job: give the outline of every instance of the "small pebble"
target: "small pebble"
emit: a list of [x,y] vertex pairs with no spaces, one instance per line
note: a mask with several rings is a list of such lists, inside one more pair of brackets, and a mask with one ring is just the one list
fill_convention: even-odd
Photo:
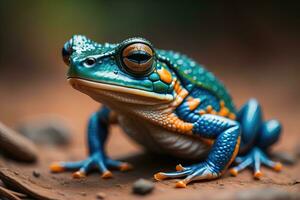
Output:
[[98,192],[96,195],[97,200],[101,200],[105,199],[106,195],[106,194],[102,192]]
[[35,169],[32,173],[33,176],[37,178],[40,177],[40,172],[36,170]]
[[237,200],[296,200],[300,198],[299,193],[292,193],[281,189],[273,188],[262,188],[258,189],[254,189],[242,190],[237,192],[235,198]]
[[137,179],[139,180],[135,181],[132,187],[132,189],[133,193],[141,195],[145,195],[149,193],[154,189],[154,185],[153,182],[143,179]]
[[283,163],[283,164],[290,165],[294,165],[296,162],[296,157],[293,155],[289,153],[283,152],[277,152],[273,154],[272,155],[272,156],[274,159],[279,161]]

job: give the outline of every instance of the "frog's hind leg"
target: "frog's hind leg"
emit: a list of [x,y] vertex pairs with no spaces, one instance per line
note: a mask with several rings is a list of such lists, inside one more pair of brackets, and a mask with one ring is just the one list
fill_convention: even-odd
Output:
[[264,122],[261,127],[260,130],[257,140],[257,145],[262,148],[265,149],[267,149],[278,141],[281,134],[281,127],[280,123],[276,120],[271,120]]
[[274,162],[268,158],[267,153],[268,148],[274,144],[278,139],[280,135],[281,131],[281,126],[278,121],[274,120],[263,122],[262,117],[262,112],[259,104],[256,100],[252,99],[243,106],[241,110],[238,114],[238,121],[240,122],[242,130],[242,139],[240,155],[235,160],[238,165],[234,167],[230,170],[230,173],[235,176],[244,169],[248,167],[252,167],[254,172],[254,177],[258,179],[262,176],[262,174],[260,169],[262,164],[267,166],[277,171],[281,170],[282,166],[279,162]]
[[208,156],[206,160],[197,164],[191,166],[185,167],[178,165],[176,167],[177,172],[173,172],[169,173],[160,172],[154,175],[155,180],[160,180],[170,178],[177,178],[186,177],[176,183],[176,187],[185,187],[189,183],[196,180],[208,180],[215,179],[221,176],[234,159],[238,152],[239,147],[240,143],[240,128],[239,124],[235,121],[219,116],[208,114],[203,115],[199,116],[198,120],[193,124],[193,133],[201,137],[206,138],[214,139],[214,143]]
[[260,127],[262,124],[262,112],[261,107],[256,99],[250,99],[240,110],[237,114],[237,121],[240,123],[242,135],[241,142],[240,152],[246,151],[253,146],[254,143],[259,131]]

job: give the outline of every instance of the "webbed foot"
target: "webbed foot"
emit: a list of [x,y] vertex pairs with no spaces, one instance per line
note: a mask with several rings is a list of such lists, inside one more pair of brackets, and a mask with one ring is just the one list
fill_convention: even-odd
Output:
[[214,168],[204,161],[203,163],[198,164],[187,167],[184,167],[180,164],[176,166],[176,172],[172,172],[164,173],[166,172],[161,172],[154,174],[154,179],[158,180],[158,181],[166,179],[170,179],[186,177],[176,183],[175,187],[180,188],[185,188],[187,185],[189,183],[196,180],[209,180],[218,178],[221,174],[222,173],[217,172]]
[[238,165],[230,169],[230,173],[234,176],[237,176],[239,172],[243,170],[248,167],[252,167],[253,169],[253,174],[254,178],[258,179],[262,178],[261,165],[264,165],[278,172],[282,170],[282,164],[279,162],[275,162],[269,159],[267,155],[260,148],[256,147],[244,156],[240,157],[236,157],[235,162],[239,164]]
[[105,179],[114,177],[113,176],[112,172],[108,169],[118,169],[121,171],[127,171],[131,169],[132,169],[132,167],[129,163],[113,160],[109,158],[105,158],[99,153],[94,153],[86,159],[81,161],[73,162],[56,162],[51,164],[50,167],[51,172],[58,173],[58,172],[69,171],[76,171],[72,174],[73,178],[84,178],[92,169],[97,168],[102,175],[100,176]]

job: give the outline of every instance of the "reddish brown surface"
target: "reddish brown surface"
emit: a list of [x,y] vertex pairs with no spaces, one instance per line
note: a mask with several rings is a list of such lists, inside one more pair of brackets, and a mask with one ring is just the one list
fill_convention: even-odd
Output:
[[[0,100],[0,107],[2,120],[9,125],[13,126],[25,119],[29,119],[33,116],[42,113],[56,113],[63,116],[69,120],[69,124],[73,129],[73,140],[70,146],[63,148],[52,148],[40,147],[40,162],[36,165],[24,165],[13,163],[8,164],[9,169],[17,170],[26,181],[39,185],[41,191],[50,196],[60,199],[96,199],[97,192],[104,192],[107,199],[129,199],[140,198],[131,193],[131,185],[137,178],[146,178],[151,180],[154,173],[161,170],[174,170],[177,162],[169,161],[153,156],[149,156],[141,153],[141,149],[124,135],[118,127],[111,127],[112,134],[107,145],[109,154],[114,158],[118,157],[130,162],[136,167],[133,171],[125,173],[114,171],[114,179],[102,180],[98,174],[94,173],[82,180],[73,180],[69,172],[58,174],[50,174],[47,167],[52,161],[63,160],[76,160],[85,158],[86,154],[85,140],[85,126],[89,114],[97,109],[99,105],[88,97],[72,89],[66,82],[64,78],[64,68],[58,68],[57,73],[57,78],[37,83],[25,83],[22,87],[13,84],[9,86],[1,84],[0,89],[2,96]],[[283,136],[279,144],[275,146],[274,151],[286,151],[292,153],[295,146],[299,144],[299,121],[300,117],[299,90],[299,73],[293,61],[291,65],[288,58],[282,61],[265,62],[263,70],[259,71],[250,68],[242,71],[237,68],[226,68],[226,64],[222,64],[223,68],[215,70],[217,76],[222,77],[234,97],[236,103],[239,107],[250,97],[255,96],[261,102],[266,118],[278,118],[284,126]],[[211,199],[227,197],[240,190],[252,188],[277,187],[290,191],[300,191],[299,184],[292,184],[296,181],[300,181],[300,164],[293,166],[284,166],[283,172],[278,174],[268,169],[263,168],[264,177],[259,181],[253,180],[251,173],[247,170],[235,178],[227,174],[222,178],[217,180],[190,184],[187,189],[174,189],[175,180],[164,181],[155,183],[155,191],[144,199]],[[32,177],[32,170],[39,170],[42,175],[38,178]],[[210,65],[219,64],[215,60],[211,59]]]

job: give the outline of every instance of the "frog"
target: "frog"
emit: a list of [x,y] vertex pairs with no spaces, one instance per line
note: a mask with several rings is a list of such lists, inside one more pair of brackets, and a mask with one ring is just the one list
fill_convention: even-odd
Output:
[[50,165],[50,171],[55,172],[72,171],[73,178],[84,178],[93,169],[97,169],[104,179],[113,177],[112,170],[129,171],[133,166],[129,163],[113,159],[107,155],[105,148],[110,126],[117,123],[127,135],[148,151],[187,160],[191,160],[193,164],[185,166],[178,164],[173,171],[161,171],[154,174],[154,180],[161,181],[167,179],[176,179],[175,187],[184,188],[193,181],[213,180],[223,176],[228,170],[234,177],[248,167],[252,168],[254,179],[260,179],[263,175],[260,167],[264,165],[276,171],[281,171],[282,163],[271,160],[269,150],[280,138],[282,127],[281,123],[276,119],[264,120],[261,105],[255,98],[250,98],[241,108],[237,109],[229,92],[218,78],[204,66],[184,54],[175,51],[158,49],[148,40],[140,37],[129,38],[119,43],[98,43],[82,35],[75,35],[64,44],[62,51],[63,60],[68,67],[67,79],[73,88],[87,95],[102,105],[96,112],[92,113],[88,121],[87,132],[87,139],[89,154],[87,158],[81,161],[55,162]]

